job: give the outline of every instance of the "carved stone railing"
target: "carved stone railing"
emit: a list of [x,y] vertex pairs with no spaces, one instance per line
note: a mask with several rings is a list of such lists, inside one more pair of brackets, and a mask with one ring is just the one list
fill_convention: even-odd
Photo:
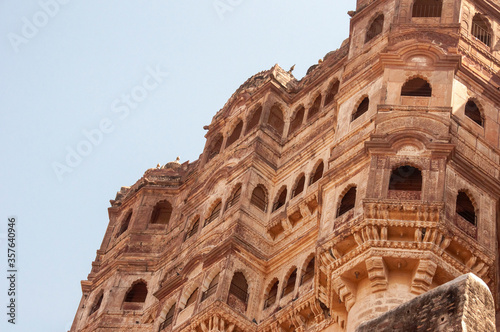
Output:
[[259,332],[267,332],[284,331],[283,327],[289,328],[297,332],[302,332],[313,329],[307,329],[313,326],[319,324],[325,320],[325,314],[321,305],[312,291],[304,296],[299,298],[295,301],[291,302],[268,317],[259,324]]
[[225,332],[242,331],[255,332],[257,329],[257,325],[250,321],[245,315],[241,313],[233,307],[221,301],[217,300],[201,312],[199,312],[192,317],[184,324],[178,328],[176,326],[176,330],[184,332],[200,331],[213,332]]
[[413,200],[417,201],[421,199],[421,191],[415,191],[395,190],[388,190],[388,194],[387,198],[391,199],[404,200]]
[[364,214],[365,218],[370,219],[400,220],[417,221],[432,221],[436,222],[442,219],[442,216],[444,212],[444,203],[431,203],[427,202],[405,201],[377,200],[371,200],[365,199],[363,203],[364,209]]

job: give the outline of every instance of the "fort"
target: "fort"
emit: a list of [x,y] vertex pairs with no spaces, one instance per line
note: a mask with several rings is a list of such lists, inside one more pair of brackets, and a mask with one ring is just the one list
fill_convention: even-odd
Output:
[[[440,287],[457,278],[452,293],[470,291],[469,282],[477,284],[488,308],[471,318],[486,324],[476,331],[491,331],[496,313],[496,330],[500,327],[500,3],[495,0],[358,0],[351,17],[349,38],[336,50],[328,53],[299,80],[277,65],[252,76],[235,91],[207,128],[206,143],[200,158],[193,162],[173,161],[148,170],[132,187],[122,187],[109,207],[109,224],[87,279],[81,282],[83,294],[70,332],[110,331],[145,332],[156,331],[237,332],[368,331],[401,304],[414,309],[422,295],[440,297]],[[439,324],[439,311],[432,311],[429,320]],[[457,317],[446,316],[447,322]]]

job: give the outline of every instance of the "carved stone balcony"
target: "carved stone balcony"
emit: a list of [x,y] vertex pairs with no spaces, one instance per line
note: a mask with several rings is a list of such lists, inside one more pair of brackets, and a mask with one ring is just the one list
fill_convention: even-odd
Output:
[[403,220],[412,221],[432,221],[436,222],[442,219],[442,216],[444,212],[444,203],[440,202],[434,202],[406,201],[384,200],[375,200],[365,199],[363,203],[365,218],[368,219]]

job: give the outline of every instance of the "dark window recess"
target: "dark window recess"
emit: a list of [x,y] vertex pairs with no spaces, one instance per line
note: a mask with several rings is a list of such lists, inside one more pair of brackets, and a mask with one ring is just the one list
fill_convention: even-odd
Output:
[[471,200],[465,192],[459,192],[457,196],[456,205],[456,213],[469,222],[474,225],[476,225],[476,216],[474,207]]
[[269,112],[268,124],[277,132],[280,137],[283,133],[284,126],[283,113],[279,106],[274,105],[276,106],[271,107],[270,114]]
[[126,294],[124,302],[128,302],[141,303],[145,302],[147,295],[148,292],[146,284],[143,282],[139,282],[135,284],[134,284],[127,294]]
[[305,177],[303,174],[298,181],[295,188],[294,189],[292,193],[292,198],[298,195],[303,192],[305,184]]
[[432,93],[432,90],[429,84],[426,80],[417,77],[410,80],[404,83],[401,90],[401,95],[404,96],[427,97],[431,97]]
[[242,302],[246,305],[248,300],[248,285],[246,279],[242,273],[240,272],[236,272],[233,277],[230,285],[229,294],[232,295]]
[[369,107],[369,98],[367,97],[365,97],[359,105],[355,113],[353,113],[351,122],[352,121],[353,121],[359,117],[363,114],[367,112]]
[[295,269],[292,273],[288,279],[285,287],[283,290],[283,297],[293,292],[294,290],[297,277],[297,270]]
[[337,216],[338,217],[342,215],[348,211],[354,208],[356,199],[356,191],[357,191],[356,187],[351,187],[343,197],[339,206]]
[[247,125],[246,132],[247,133],[254,128],[259,124],[262,111],[262,107],[260,105],[252,114],[249,118]]
[[382,33],[383,30],[384,16],[383,14],[379,14],[373,21],[368,29],[366,34],[365,43],[369,42],[371,40],[378,35]]
[[226,144],[226,147],[228,147],[234,143],[240,137],[243,125],[243,123],[242,121],[238,121],[240,122],[238,123],[229,137]]
[[217,288],[219,280],[219,274],[217,274],[212,280],[209,286],[205,292],[203,292],[201,301],[203,301],[212,295],[216,293]]
[[196,302],[198,295],[198,288],[196,288],[191,294],[186,302],[185,308],[192,304]]
[[330,104],[334,99],[339,89],[339,81],[334,82],[336,83],[331,84],[326,95],[324,104],[325,106]]
[[168,224],[171,217],[172,211],[172,207],[170,203],[166,201],[161,201],[163,202],[160,202],[154,207],[153,212],[151,218],[151,224],[164,224],[164,225]]
[[99,310],[100,307],[103,299],[103,293],[101,293],[101,294],[97,299],[91,308],[89,315],[90,315]]
[[266,297],[264,304],[264,309],[265,309],[272,305],[276,302],[278,290],[278,286],[279,282],[277,281],[275,281]]
[[128,229],[132,214],[132,212],[128,212],[127,216],[124,218],[121,224],[119,232],[117,233],[117,237],[124,233],[127,229]]
[[311,176],[310,184],[312,184],[316,182],[320,179],[322,178],[324,169],[324,164],[322,161],[317,167],[312,177]]
[[491,39],[492,41],[490,30],[490,25],[487,19],[480,14],[476,14],[473,18],[471,30],[472,35],[487,46],[491,47]]
[[413,5],[412,13],[412,17],[441,17],[442,9],[442,0],[416,0]]
[[289,135],[293,134],[294,133],[301,127],[303,120],[305,110],[304,107],[301,106],[296,112],[294,117],[290,124]]
[[189,239],[190,238],[196,234],[198,230],[199,226],[199,218],[197,218],[190,229],[186,234],[185,240]]
[[301,278],[301,284],[303,284],[312,279],[313,279],[314,275],[314,269],[315,261],[314,257],[313,257],[308,264]]
[[205,221],[205,226],[209,224],[218,218],[220,214],[221,210],[221,202],[218,202],[216,206],[213,209],[210,215]]
[[481,115],[480,111],[478,107],[474,101],[470,100],[468,100],[465,106],[465,115],[478,124],[478,125],[483,126],[483,119]]
[[227,208],[229,208],[235,205],[239,201],[241,194],[241,186],[238,186],[238,187],[233,193],[229,200]]
[[175,303],[170,309],[167,314],[164,321],[160,324],[159,331],[161,331],[172,325],[174,316],[175,308]]
[[266,193],[265,192],[263,188],[259,185],[253,190],[251,198],[251,204],[255,206],[261,210],[265,212],[267,207]]
[[390,176],[389,190],[412,191],[422,191],[422,178],[421,171],[416,168],[411,166],[405,165],[406,166],[401,166],[396,169],[392,171],[391,178]]
[[208,160],[210,160],[220,153],[222,145],[223,139],[222,135],[219,135],[219,137],[215,139],[214,143],[213,144],[209,150],[208,156]]
[[286,187],[285,189],[283,189],[279,195],[279,196],[273,207],[273,211],[274,211],[285,205],[286,201],[287,191]]
[[308,114],[308,120],[312,119],[314,117],[318,114],[320,110],[322,97],[321,94],[317,96],[313,104],[310,108]]

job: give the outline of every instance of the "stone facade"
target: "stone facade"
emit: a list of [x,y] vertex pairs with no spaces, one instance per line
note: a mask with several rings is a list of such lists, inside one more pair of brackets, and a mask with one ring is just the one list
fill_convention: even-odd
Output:
[[132,187],[122,187],[109,208],[109,225],[87,280],[82,281],[82,297],[71,331],[289,331],[354,331],[358,325],[465,273],[475,273],[491,290],[499,314],[500,118],[500,4],[493,0],[358,0],[356,11],[351,12],[350,38],[312,67],[301,81],[277,65],[250,78],[235,92],[207,127],[206,146],[197,162],[172,162],[147,171]]

